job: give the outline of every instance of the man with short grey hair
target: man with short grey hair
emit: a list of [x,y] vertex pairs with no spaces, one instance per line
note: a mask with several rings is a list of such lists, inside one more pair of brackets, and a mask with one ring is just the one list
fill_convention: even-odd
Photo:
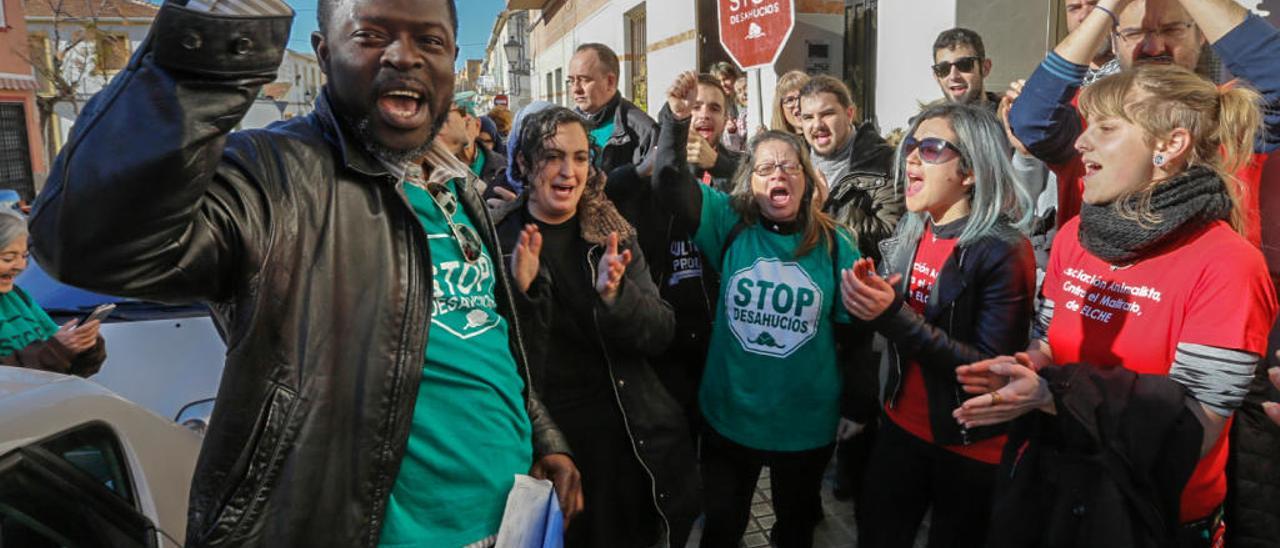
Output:
[[[592,123],[591,138],[602,149],[600,157],[596,159],[596,166],[606,173],[619,166],[629,164],[642,165],[655,145],[657,133],[656,122],[641,109],[623,97],[618,89],[620,66],[616,53],[607,46],[597,43],[586,43],[579,46],[571,60],[566,84],[575,104],[575,111]],[[641,173],[647,173],[648,169],[641,169]]]

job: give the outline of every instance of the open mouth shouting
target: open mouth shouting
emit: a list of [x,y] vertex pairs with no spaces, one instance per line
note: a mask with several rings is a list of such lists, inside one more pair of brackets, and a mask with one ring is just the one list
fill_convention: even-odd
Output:
[[577,185],[571,180],[563,180],[561,181],[555,181],[550,184],[553,197],[558,200],[572,200],[574,191]]
[[712,141],[712,140],[716,133],[714,125],[711,121],[707,120],[708,121],[695,122],[693,126],[693,131],[708,141]]
[[965,82],[961,81],[957,82],[953,81],[948,84],[947,89],[950,95],[954,98],[962,97],[969,91],[969,85]]
[[416,129],[425,125],[429,122],[430,114],[427,104],[427,94],[424,86],[410,80],[398,80],[387,84],[381,87],[376,104],[380,116],[387,125],[394,128],[405,130]]
[[4,273],[0,273],[0,288],[7,288],[12,287],[15,282],[16,278],[22,271],[20,270],[12,270]]
[[1089,157],[1084,157],[1083,160],[1085,171],[1083,178],[1085,179],[1089,179],[1102,169],[1102,165],[1087,158]]
[[794,197],[786,181],[772,181],[767,188],[767,196],[769,205],[774,208],[780,210],[785,210],[791,203]]
[[925,185],[923,174],[918,171],[908,169],[906,173],[907,175],[907,183],[905,191],[905,196],[909,198],[914,196],[922,191]]

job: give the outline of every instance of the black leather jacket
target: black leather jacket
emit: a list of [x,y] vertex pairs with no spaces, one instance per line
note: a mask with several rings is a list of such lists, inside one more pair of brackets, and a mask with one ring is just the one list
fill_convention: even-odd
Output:
[[[251,18],[208,15],[166,3],[128,67],[86,105],[54,167],[32,215],[34,250],[45,270],[67,283],[102,292],[162,301],[208,301],[228,349],[217,402],[197,465],[190,496],[187,546],[375,546],[409,433],[428,340],[432,289],[431,264],[425,235],[395,178],[345,133],[322,93],[313,113],[262,129],[229,133],[249,109],[260,86],[274,79],[288,37],[291,17]],[[480,196],[470,189],[459,196],[494,256],[496,300],[511,328],[511,350],[523,370],[523,348],[492,224]],[[567,451],[567,446],[535,397],[525,399],[533,426],[534,456]]]
[[[967,444],[992,437],[1006,431],[1004,425],[963,429],[950,414],[968,397],[958,385],[955,371],[957,367],[999,355],[1012,355],[1028,348],[1035,282],[1034,255],[1028,239],[1010,225],[1000,224],[995,233],[965,245],[958,245],[940,270],[923,317],[916,313],[905,301],[918,241],[899,241],[900,235],[880,242],[886,273],[902,273],[893,304],[872,323],[873,327],[891,343],[884,357],[889,363],[884,399],[889,406],[896,403],[905,364],[910,359],[920,363],[928,397],[930,422],[935,443],[943,445]],[[959,237],[967,218],[946,225],[934,227],[935,235],[946,238]]]
[[[656,143],[658,130],[656,122],[644,111],[623,97],[620,91],[615,94],[612,114],[614,126],[612,135],[602,146],[601,157],[597,165],[603,172],[608,173],[621,166],[631,164],[639,166],[645,163]],[[575,109],[581,115],[589,119],[594,117]],[[640,171],[647,172],[647,168]]]
[[823,210],[834,217],[837,222],[853,230],[861,255],[881,261],[879,242],[892,235],[905,210],[904,196],[896,189],[892,178],[894,151],[877,132],[873,124],[866,122],[856,129],[848,171],[838,180],[829,182],[829,194]]

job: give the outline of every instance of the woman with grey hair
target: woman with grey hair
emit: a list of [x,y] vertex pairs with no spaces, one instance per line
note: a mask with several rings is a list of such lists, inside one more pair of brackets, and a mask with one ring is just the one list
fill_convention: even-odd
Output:
[[897,179],[908,209],[893,237],[880,243],[888,280],[877,275],[870,259],[863,259],[843,275],[843,303],[852,314],[868,323],[889,340],[883,427],[869,462],[866,484],[858,518],[860,545],[875,547],[911,547],[925,510],[933,507],[928,546],[981,546],[985,537],[997,469],[1006,437],[1002,427],[963,428],[950,416],[966,399],[957,378],[956,367],[1025,348],[1032,316],[1036,261],[1028,238],[1018,229],[1030,219],[1031,199],[1016,182],[1008,156],[1009,145],[999,122],[986,110],[950,102],[927,109],[917,117],[898,150]]
[[96,319],[81,326],[75,319],[59,327],[30,296],[15,284],[16,277],[28,267],[28,234],[25,219],[13,212],[0,211],[0,365],[10,365],[78,375],[87,377],[97,372],[106,356],[104,342],[99,333],[99,323]]

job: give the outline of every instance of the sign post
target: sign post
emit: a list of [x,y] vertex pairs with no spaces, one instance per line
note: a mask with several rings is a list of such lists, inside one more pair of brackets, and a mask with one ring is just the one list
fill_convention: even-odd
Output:
[[763,96],[761,86],[761,68],[774,64],[794,29],[795,19],[794,0],[718,0],[719,39],[721,44],[736,64],[744,69],[754,71],[756,83],[755,97],[761,128],[765,125]]

